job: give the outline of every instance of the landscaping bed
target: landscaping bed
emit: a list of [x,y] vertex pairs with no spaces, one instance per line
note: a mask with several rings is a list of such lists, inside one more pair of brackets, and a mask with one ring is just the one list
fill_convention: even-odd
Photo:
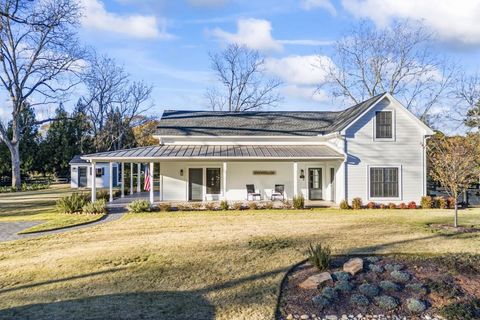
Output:
[[[448,319],[480,319],[480,274],[475,267],[458,272],[449,267],[450,263],[439,258],[431,259],[419,259],[392,257],[343,257],[332,258],[330,269],[323,273],[307,262],[296,267],[287,276],[282,289],[279,310],[279,319]],[[352,259],[353,263],[362,264],[362,269],[355,274],[344,272],[345,263]]]

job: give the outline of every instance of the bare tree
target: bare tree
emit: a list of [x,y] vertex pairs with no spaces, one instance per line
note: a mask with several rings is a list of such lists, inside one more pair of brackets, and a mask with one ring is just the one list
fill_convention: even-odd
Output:
[[379,30],[369,22],[363,21],[358,24],[344,37],[336,42],[333,47],[334,53],[330,62],[325,64],[325,59],[319,59],[319,65],[328,75],[329,80],[326,84],[320,85],[318,89],[326,89],[335,97],[342,97],[354,103],[358,103],[383,92],[389,92],[399,99],[407,108],[417,114],[422,121],[427,121],[433,107],[439,103],[452,83],[455,67],[444,59],[436,55],[431,45],[433,35],[429,33],[419,24],[414,25],[410,22],[396,23],[390,28]]
[[148,118],[138,117],[153,106],[149,103],[153,87],[141,81],[137,82],[132,82],[123,67],[118,65],[113,59],[93,53],[89,63],[89,67],[84,76],[84,82],[88,93],[83,97],[82,102],[90,119],[93,133],[95,147],[97,151],[110,150],[116,150],[130,145],[125,143],[126,134],[130,132],[132,127],[139,125],[148,120]]
[[431,166],[430,174],[433,179],[441,184],[445,189],[448,195],[454,199],[455,212],[454,227],[458,227],[458,196],[472,184],[479,182],[480,172],[477,150],[478,140],[478,136],[470,136],[464,137],[460,136],[450,137],[445,137],[442,135],[438,135],[429,140],[429,155]]
[[[70,76],[78,71],[79,67],[78,63],[83,53],[78,45],[75,28],[78,24],[80,16],[80,9],[77,2],[73,0],[8,0],[0,2],[1,7],[0,24],[0,55],[1,62],[0,83],[8,94],[12,110],[11,116],[12,134],[8,136],[5,124],[0,123],[0,138],[7,146],[10,152],[12,164],[12,187],[21,188],[19,143],[23,130],[20,118],[23,110],[29,105],[33,106],[57,101],[60,96],[68,91],[75,83]],[[45,119],[34,124],[40,124],[54,119]]]
[[272,106],[281,101],[281,96],[276,92],[281,83],[278,79],[265,79],[263,72],[265,61],[258,51],[249,49],[245,47],[233,43],[220,53],[210,54],[211,66],[218,79],[220,86],[207,89],[206,97],[210,105],[213,110],[222,110],[234,112],[256,110]]
[[462,73],[455,82],[455,85],[452,92],[453,100],[457,107],[449,114],[449,118],[455,121],[461,125],[465,125],[467,128],[480,130],[480,73],[476,71],[476,73],[469,75]]

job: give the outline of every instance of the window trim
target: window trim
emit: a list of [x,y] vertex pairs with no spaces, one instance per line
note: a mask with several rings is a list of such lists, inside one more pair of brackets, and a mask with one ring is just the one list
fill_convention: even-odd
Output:
[[[373,141],[396,141],[396,115],[395,110],[392,110],[388,109],[386,110],[375,110],[374,116],[373,119]],[[377,113],[380,112],[390,112],[392,116],[392,137],[390,138],[377,138],[376,133],[376,128],[377,122],[376,124]]]
[[[367,179],[367,195],[366,199],[373,201],[399,201],[403,199],[403,182],[402,165],[367,165],[367,171],[366,169]],[[373,168],[397,168],[398,170],[398,197],[371,197],[370,188],[370,169]]]

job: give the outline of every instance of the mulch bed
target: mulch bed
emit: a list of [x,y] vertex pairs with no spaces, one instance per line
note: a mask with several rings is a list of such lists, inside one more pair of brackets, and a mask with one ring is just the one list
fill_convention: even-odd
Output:
[[[326,286],[335,287],[336,280],[321,284],[318,289],[302,289],[298,285],[311,276],[320,272],[308,262],[300,265],[287,275],[285,283],[282,289],[279,308],[280,314],[280,319],[300,319],[301,314],[310,319],[321,319],[329,315],[336,315],[340,320],[342,315],[383,315],[387,317],[397,316],[408,319],[417,319],[442,318],[439,316],[442,307],[463,301],[471,301],[475,299],[480,299],[480,274],[476,273],[468,274],[458,274],[450,272],[445,266],[440,259],[433,260],[429,259],[425,260],[393,257],[362,257],[364,264],[364,270],[352,277],[350,281],[353,285],[353,290],[349,292],[338,291],[338,298],[328,305],[324,307],[313,302],[312,298],[321,294]],[[350,302],[351,294],[359,294],[359,286],[364,283],[370,283],[378,286],[381,280],[389,280],[399,285],[399,291],[385,292],[382,288],[377,295],[387,295],[392,297],[399,303],[398,307],[390,311],[380,308],[374,297],[368,297],[370,303],[365,307],[358,307]],[[401,271],[410,274],[410,281],[402,282],[392,278],[391,271],[385,270],[385,266],[390,269],[391,265],[401,266]],[[415,298],[425,303],[427,308],[424,312],[414,313],[407,309],[407,298]],[[329,272],[341,271],[343,265],[350,257],[335,257]],[[407,289],[406,284],[420,284],[426,289],[422,292],[414,291]],[[380,267],[383,271],[374,272],[369,269],[370,263]],[[376,262],[368,262],[378,259]],[[471,319],[479,319],[475,317]]]
[[480,228],[460,226],[456,227],[455,227],[451,225],[439,224],[429,224],[430,228],[437,230],[444,231],[446,231],[458,233],[473,233],[480,232]]

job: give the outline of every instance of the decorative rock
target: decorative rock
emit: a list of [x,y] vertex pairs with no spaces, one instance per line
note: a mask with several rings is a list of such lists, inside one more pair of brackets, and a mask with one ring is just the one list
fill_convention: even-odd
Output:
[[341,281],[342,280],[347,281],[351,279],[351,277],[350,273],[342,271],[337,271],[332,273],[333,278],[337,281]]
[[333,280],[329,272],[321,272],[323,273],[313,275],[311,276],[301,283],[299,285],[300,288],[309,290],[313,289],[317,289],[319,285],[325,282],[329,281],[333,281]]
[[328,315],[324,317],[326,318],[324,319],[329,320],[336,320],[339,318],[335,315]]
[[359,272],[363,270],[363,260],[360,258],[351,258],[353,259],[349,259],[343,266],[343,271],[350,273],[352,275],[354,275]]
[[295,317],[291,314],[288,314],[286,318],[286,320],[293,320],[294,318]]
[[359,291],[363,294],[370,297],[374,297],[378,295],[379,293],[379,289],[376,285],[367,283],[364,283],[358,287]]
[[309,319],[310,317],[308,315],[304,314],[300,316],[300,319],[305,320]]

